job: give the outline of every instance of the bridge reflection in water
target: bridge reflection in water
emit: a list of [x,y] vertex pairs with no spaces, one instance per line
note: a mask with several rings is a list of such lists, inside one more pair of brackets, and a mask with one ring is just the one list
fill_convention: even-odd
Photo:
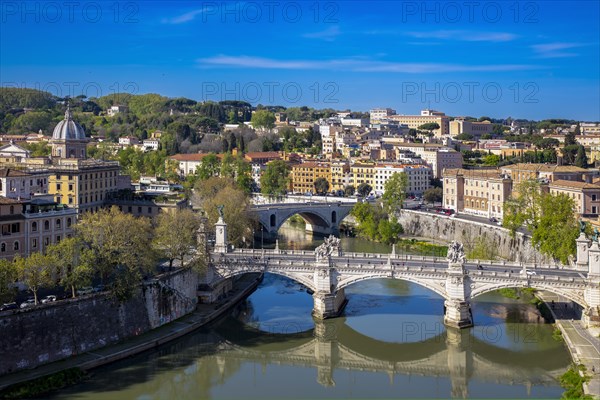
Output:
[[[219,322],[209,330],[200,331],[152,353],[143,355],[96,372],[93,380],[62,393],[59,398],[86,398],[103,399],[122,398],[155,399],[217,398],[228,397],[245,398],[251,393],[255,398],[282,397],[301,398],[331,396],[331,388],[336,385],[349,386],[352,392],[365,391],[357,397],[372,397],[386,390],[395,390],[391,395],[398,397],[432,396],[430,387],[415,388],[414,382],[424,378],[424,385],[439,385],[436,397],[468,398],[472,384],[515,386],[517,397],[529,395],[532,389],[548,385],[556,387],[556,378],[566,369],[563,358],[547,358],[547,350],[521,351],[517,352],[494,346],[476,338],[467,330],[448,328],[419,342],[405,343],[383,342],[364,335],[349,326],[345,317],[323,321],[315,320],[315,329],[289,334],[277,334],[260,331],[239,316],[237,316],[231,315]],[[377,382],[380,387],[370,387],[354,382],[348,382],[344,370],[353,374],[373,374],[368,380]],[[319,384],[308,388],[311,377]],[[388,384],[379,378],[387,376]],[[412,385],[402,385],[407,379]],[[507,396],[505,391],[499,393],[501,397]]]

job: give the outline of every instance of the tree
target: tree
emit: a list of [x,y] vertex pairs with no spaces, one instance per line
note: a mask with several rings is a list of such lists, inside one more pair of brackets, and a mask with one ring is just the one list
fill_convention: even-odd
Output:
[[350,197],[350,196],[354,195],[355,191],[355,187],[352,185],[347,185],[344,189],[344,194],[346,197]]
[[398,172],[392,174],[385,184],[384,187],[384,191],[382,198],[385,209],[389,214],[393,214],[398,209],[403,207],[403,203],[406,197],[406,191],[408,187],[408,177],[405,172],[397,173]]
[[286,194],[289,183],[289,174],[290,172],[288,164],[282,160],[275,160],[268,163],[265,170],[261,176],[260,180],[261,186],[261,193],[270,196],[274,196],[278,197]]
[[122,213],[117,207],[113,206],[110,210],[103,209],[93,213],[85,213],[75,227],[77,233],[87,248],[91,250],[91,259],[103,282],[109,279],[112,283],[113,296],[122,301],[130,298],[137,284],[155,268],[155,254],[152,250],[151,241],[152,230],[149,219]]
[[534,180],[527,180],[522,182],[515,187],[511,196],[506,202],[503,222],[503,226],[509,229],[513,237],[517,229],[523,227],[532,232],[536,229],[539,224],[541,213],[541,201],[542,199],[540,183]]
[[214,176],[218,176],[220,169],[220,161],[218,157],[213,153],[211,153],[202,158],[200,165],[196,168],[196,173],[198,177],[202,182]]
[[16,288],[14,284],[17,280],[18,276],[18,272],[16,264],[12,261],[4,259],[0,259],[0,303],[5,303],[10,301],[14,299],[16,294]]
[[358,186],[357,191],[358,195],[362,197],[364,197],[368,196],[371,192],[373,188],[367,183],[362,183]]
[[250,204],[249,196],[242,190],[237,188],[233,180],[224,178],[214,177],[208,180],[202,185],[196,188],[201,207],[208,219],[208,226],[213,227],[219,218],[217,206],[224,205],[224,220],[227,224],[228,238],[229,242],[237,246],[242,245],[247,238],[251,238],[253,227],[256,223],[251,217],[247,210]]
[[574,164],[576,160],[580,145],[576,144],[570,144],[572,145],[567,145],[562,148],[561,151],[564,160],[566,164]]
[[19,256],[15,257],[15,262],[18,273],[18,279],[25,284],[34,296],[34,301],[37,306],[38,300],[37,293],[40,288],[52,285],[52,272],[53,263],[51,258],[39,252],[34,252],[28,258],[23,258]]
[[157,225],[154,231],[154,238],[153,243],[157,251],[165,256],[169,261],[169,268],[172,268],[173,262],[176,259],[180,260],[183,268],[185,257],[194,253],[197,245],[196,233],[200,225],[198,215],[189,209],[171,211],[160,213],[157,219]]
[[314,181],[314,185],[316,193],[322,195],[326,194],[329,190],[330,185],[326,178],[320,177]]
[[251,121],[252,127],[256,129],[260,128],[271,129],[275,126],[275,119],[276,121],[275,115],[267,110],[256,110],[252,115]]
[[539,183],[531,180],[523,182],[517,186],[516,193],[505,203],[505,213],[503,225],[509,228],[512,236],[518,228],[524,227],[531,233],[533,246],[543,253],[564,263],[568,263],[568,258],[575,253],[575,240],[578,234],[578,226],[574,211],[574,201],[568,196],[563,194],[555,195],[541,192]]
[[434,122],[429,122],[431,123],[426,123],[419,126],[418,129],[418,130],[422,130],[427,131],[431,134],[432,134],[432,131],[440,129],[440,125],[438,123]]
[[85,248],[83,244],[79,238],[66,238],[57,243],[50,245],[47,249],[47,253],[50,258],[59,277],[59,282],[63,287],[70,287],[73,299],[76,295],[76,288],[86,286],[90,284],[94,272],[93,265],[94,260],[93,255],[90,249]]
[[536,228],[532,233],[532,243],[536,247],[544,254],[551,256],[554,260],[559,260],[564,264],[569,263],[569,257],[575,254],[576,250],[576,242],[579,232],[578,222],[575,216],[574,209],[575,204],[572,198],[565,194],[561,193],[557,195],[545,194],[542,197],[540,207],[540,216],[538,224]]
[[443,192],[442,188],[438,187],[434,187],[436,188],[430,188],[424,191],[423,199],[428,203],[432,203],[433,204],[436,202],[441,202],[443,199]]
[[574,164],[578,167],[583,168],[587,168],[588,164],[588,161],[584,146],[583,145],[579,145],[577,152],[577,153]]

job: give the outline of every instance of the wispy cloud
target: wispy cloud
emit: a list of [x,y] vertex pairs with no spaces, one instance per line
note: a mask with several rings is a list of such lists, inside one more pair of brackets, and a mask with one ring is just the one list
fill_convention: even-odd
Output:
[[160,21],[164,24],[181,24],[193,21],[198,15],[200,15],[206,11],[206,6],[204,8],[193,10],[183,14],[170,18],[165,18]]
[[319,39],[327,41],[332,41],[336,39],[341,33],[339,28],[340,27],[336,25],[322,31],[310,33],[307,33],[303,35],[302,36],[306,38],[317,39]]
[[476,42],[480,41],[485,42],[505,42],[514,40],[518,38],[518,35],[506,32],[487,32],[479,31],[457,30],[434,30],[432,31],[418,31],[406,32],[404,33],[414,38],[425,39],[438,39],[462,41]]
[[538,58],[555,58],[574,57],[580,55],[577,53],[570,52],[564,50],[568,50],[580,47],[587,46],[583,43],[556,42],[552,42],[554,43],[549,43],[533,45],[531,47],[534,51]]
[[246,56],[235,56],[220,55],[212,57],[197,59],[199,67],[233,67],[263,69],[314,70],[334,70],[360,72],[385,72],[418,74],[419,73],[464,72],[496,72],[538,69],[543,68],[535,65],[513,64],[472,65],[437,63],[413,63],[391,62],[353,58],[329,60],[280,60],[260,57]]

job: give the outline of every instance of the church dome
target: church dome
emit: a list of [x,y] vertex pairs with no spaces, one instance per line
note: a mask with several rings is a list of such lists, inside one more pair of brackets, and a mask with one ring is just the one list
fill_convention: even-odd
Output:
[[71,111],[69,106],[67,104],[67,109],[65,113],[65,118],[56,125],[53,132],[52,139],[57,140],[85,140],[86,138],[84,130],[78,123],[73,120]]

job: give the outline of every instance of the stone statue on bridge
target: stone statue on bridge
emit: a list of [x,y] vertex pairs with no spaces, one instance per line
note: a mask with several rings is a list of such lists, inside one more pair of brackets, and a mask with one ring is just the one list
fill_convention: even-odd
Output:
[[448,247],[447,257],[446,257],[450,264],[464,264],[466,261],[463,245],[462,243],[456,241],[452,241]]
[[315,249],[316,260],[318,261],[327,260],[335,253],[338,257],[340,253],[340,239],[332,235],[325,239],[324,243],[319,246]]

